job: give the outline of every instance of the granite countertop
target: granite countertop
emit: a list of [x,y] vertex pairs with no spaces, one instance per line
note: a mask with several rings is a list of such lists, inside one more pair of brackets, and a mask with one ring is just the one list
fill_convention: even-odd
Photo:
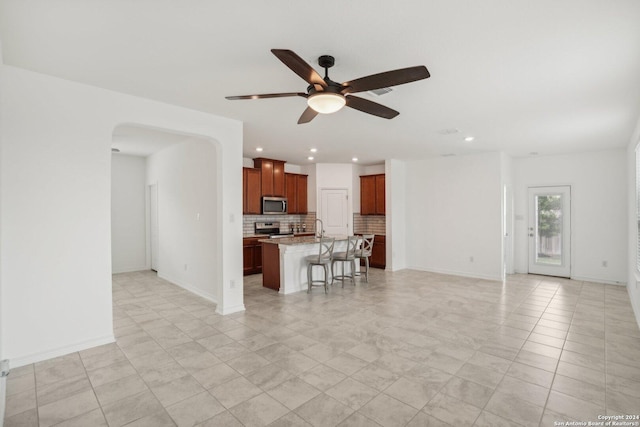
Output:
[[266,238],[270,235],[264,234],[245,234],[244,233],[243,238]]
[[[281,238],[269,239],[263,239],[258,242],[265,243],[275,244],[290,245],[301,245],[318,244],[321,239],[314,236],[300,236],[296,237]],[[333,238],[337,241],[342,241],[347,240],[347,236],[343,235],[338,235],[332,236],[328,235],[324,237],[329,237]]]

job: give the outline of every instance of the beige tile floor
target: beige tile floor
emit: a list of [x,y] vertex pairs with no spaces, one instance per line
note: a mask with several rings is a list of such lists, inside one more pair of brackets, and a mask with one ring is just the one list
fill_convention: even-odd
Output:
[[624,287],[517,274],[503,283],[411,271],[389,273],[374,269],[368,285],[359,280],[356,285],[334,286],[326,296],[322,290],[283,296],[260,286],[261,275],[245,278],[246,312],[224,317],[215,314],[213,305],[145,271],[113,276],[114,323],[118,342],[12,370],[9,380],[5,426],[263,426],[516,426],[553,426],[555,421],[596,421],[599,415],[640,414],[640,334]]

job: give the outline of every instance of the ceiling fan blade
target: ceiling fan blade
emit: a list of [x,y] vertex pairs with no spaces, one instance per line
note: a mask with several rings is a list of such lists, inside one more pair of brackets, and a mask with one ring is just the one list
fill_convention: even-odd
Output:
[[347,82],[342,83],[343,89],[342,94],[361,92],[408,83],[430,77],[430,74],[425,66],[416,66],[414,67],[404,68],[385,72],[364,77]]
[[307,107],[300,117],[297,123],[302,124],[307,123],[314,119],[318,114],[318,112],[317,112],[310,107]]
[[305,61],[295,53],[293,51],[284,49],[271,49],[271,52],[288,67],[303,79],[311,85],[319,85],[323,88],[327,88],[327,84],[321,76]]
[[346,96],[346,105],[357,110],[380,117],[388,119],[391,119],[399,115],[399,112],[385,106],[369,100],[362,98],[354,96]]
[[224,99],[231,100],[257,99],[268,98],[291,97],[296,96],[307,97],[309,96],[305,93],[296,92],[298,93],[284,93],[262,94],[250,95],[232,96],[228,96]]

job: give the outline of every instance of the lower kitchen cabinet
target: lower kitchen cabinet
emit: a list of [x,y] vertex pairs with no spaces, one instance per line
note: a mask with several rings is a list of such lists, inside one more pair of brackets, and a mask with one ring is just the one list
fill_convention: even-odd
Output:
[[370,258],[370,267],[380,268],[384,269],[386,266],[386,237],[383,235],[375,235],[374,243],[372,250],[372,254]]
[[262,273],[262,244],[258,240],[262,238],[243,238],[243,275],[246,275]]
[[[370,267],[386,269],[386,239],[384,235],[375,235],[374,241],[372,249],[372,254],[369,259],[369,263]],[[361,266],[365,266],[365,261],[361,259]]]

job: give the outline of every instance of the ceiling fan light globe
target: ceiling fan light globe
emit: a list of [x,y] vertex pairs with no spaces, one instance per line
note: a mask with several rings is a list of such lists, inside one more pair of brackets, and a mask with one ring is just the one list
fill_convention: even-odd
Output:
[[312,109],[321,114],[330,114],[338,111],[347,104],[344,95],[327,92],[322,92],[310,95],[307,99],[307,103]]

